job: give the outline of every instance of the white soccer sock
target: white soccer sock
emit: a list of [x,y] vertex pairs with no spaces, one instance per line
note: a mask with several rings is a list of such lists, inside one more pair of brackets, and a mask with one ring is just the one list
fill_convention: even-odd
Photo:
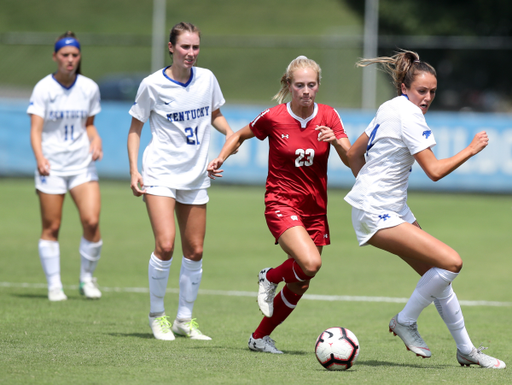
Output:
[[405,325],[410,325],[416,322],[421,312],[435,299],[440,296],[452,281],[457,277],[458,273],[453,273],[446,270],[434,267],[428,270],[420,279],[415,289],[404,308],[398,315],[398,323]]
[[62,289],[63,286],[61,281],[60,272],[60,249],[58,241],[53,241],[40,239],[38,244],[39,254],[43,270],[45,274],[49,290],[56,289]]
[[179,287],[180,285],[179,302],[177,315],[177,319],[184,320],[192,319],[192,312],[195,300],[196,300],[202,276],[202,260],[198,261],[193,261],[188,259],[183,256],[181,265]]
[[150,314],[159,313],[164,313],[164,300],[172,259],[165,261],[158,259],[152,252],[150,259],[148,269],[149,286],[150,296]]
[[101,255],[101,250],[103,242],[101,240],[97,242],[91,242],[82,237],[79,248],[79,252],[81,257],[80,282],[90,282],[96,267]]
[[453,337],[459,350],[464,354],[468,354],[472,351],[473,345],[466,329],[463,314],[457,297],[450,284],[441,295],[434,302],[439,314],[444,321]]

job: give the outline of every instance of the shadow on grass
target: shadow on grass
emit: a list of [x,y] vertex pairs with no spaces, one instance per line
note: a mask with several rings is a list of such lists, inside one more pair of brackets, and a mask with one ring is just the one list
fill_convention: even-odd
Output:
[[358,360],[355,365],[360,366],[360,365],[374,367],[382,366],[395,367],[405,367],[423,369],[435,367],[438,368],[445,368],[449,366],[450,365],[441,365],[437,364],[430,366],[421,365],[417,364],[410,364],[393,362],[385,361],[370,360],[364,361],[365,360],[361,361]]
[[135,337],[143,339],[155,339],[152,333],[108,333],[108,335],[115,337]]
[[9,294],[13,297],[23,298],[32,299],[43,299],[48,300],[48,295],[46,294]]

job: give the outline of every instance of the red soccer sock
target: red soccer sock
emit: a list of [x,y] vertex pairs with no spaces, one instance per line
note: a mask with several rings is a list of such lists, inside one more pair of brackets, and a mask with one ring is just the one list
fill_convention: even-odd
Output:
[[297,264],[293,258],[289,258],[279,266],[273,268],[268,271],[266,276],[269,281],[273,283],[278,283],[284,281],[287,283],[292,283],[296,282],[309,280],[314,277],[307,276],[303,271],[301,267]]
[[281,291],[274,297],[274,311],[272,317],[263,317],[263,318],[256,330],[253,334],[253,338],[258,339],[271,334],[275,328],[287,318],[295,308],[302,295],[295,294],[285,285]]

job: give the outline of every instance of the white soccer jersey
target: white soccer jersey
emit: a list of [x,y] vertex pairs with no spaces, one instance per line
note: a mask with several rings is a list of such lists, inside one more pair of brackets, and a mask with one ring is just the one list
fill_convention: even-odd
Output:
[[433,133],[426,123],[424,116],[420,108],[410,102],[406,96],[399,96],[381,105],[372,121],[365,131],[369,138],[367,149],[365,156],[366,162],[360,171],[352,189],[344,199],[351,205],[359,209],[370,213],[385,210],[397,212],[401,211],[407,200],[407,191],[409,176],[413,164],[415,160],[413,155],[436,144]]
[[90,144],[85,125],[87,118],[98,114],[101,110],[99,89],[96,83],[90,79],[81,75],[77,75],[75,83],[67,88],[58,83],[50,73],[37,83],[33,91],[27,113],[37,115],[44,119],[42,135],[42,147],[43,155],[50,161],[50,175],[61,176],[77,175],[86,170],[93,160],[90,151]]
[[210,187],[210,181],[207,175],[208,152],[211,130],[212,112],[220,108],[225,102],[219,85],[213,73],[207,69],[192,67],[190,80],[184,84],[173,80],[165,74],[165,68],[154,73],[144,79],[140,84],[135,101],[129,112],[134,118],[145,123],[149,117],[152,138],[145,150],[143,156],[142,174],[144,186],[165,186],[170,188],[186,190],[205,188]]

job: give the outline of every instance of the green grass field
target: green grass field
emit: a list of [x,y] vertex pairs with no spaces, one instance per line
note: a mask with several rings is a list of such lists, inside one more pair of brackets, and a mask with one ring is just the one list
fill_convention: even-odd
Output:
[[[103,298],[98,301],[83,300],[77,292],[79,265],[78,246],[81,232],[76,210],[68,196],[60,238],[62,278],[69,301],[51,304],[46,297],[45,279],[38,259],[37,244],[40,230],[38,202],[31,179],[0,179],[0,232],[1,246],[0,269],[0,384],[142,384],[159,383],[182,384],[410,384],[511,384],[512,378],[510,368],[502,371],[460,367],[455,358],[455,343],[432,305],[423,312],[419,320],[420,331],[432,350],[433,358],[424,361],[407,351],[401,341],[387,332],[388,320],[403,307],[403,303],[384,302],[378,298],[408,298],[418,279],[412,271],[395,257],[370,247],[358,248],[350,221],[350,208],[343,200],[346,191],[331,189],[329,214],[332,244],[324,250],[322,269],[312,283],[309,294],[329,296],[355,296],[354,301],[303,299],[295,311],[272,335],[285,354],[279,356],[248,351],[246,342],[261,318],[255,300],[257,272],[262,268],[279,264],[285,254],[274,244],[263,217],[263,188],[216,185],[211,188],[203,279],[194,314],[204,332],[212,337],[213,341],[191,341],[180,338],[173,342],[153,340],[147,321],[149,298],[147,290],[147,263],[154,244],[143,202],[131,195],[128,181],[101,181],[103,212],[101,222],[104,245],[96,275],[103,290]],[[463,305],[467,328],[475,345],[490,346],[489,353],[512,365],[509,323],[512,315],[510,241],[512,198],[508,196],[410,193],[409,203],[423,227],[455,248],[463,257],[465,266],[453,285]],[[322,330],[332,326],[345,326],[359,337],[361,352],[356,366],[345,372],[327,372],[316,361],[313,350],[315,339]],[[166,295],[166,313],[173,318],[176,311],[180,252],[178,244]],[[491,301],[501,306],[475,305],[475,301]],[[366,302],[363,297],[379,297]]]

